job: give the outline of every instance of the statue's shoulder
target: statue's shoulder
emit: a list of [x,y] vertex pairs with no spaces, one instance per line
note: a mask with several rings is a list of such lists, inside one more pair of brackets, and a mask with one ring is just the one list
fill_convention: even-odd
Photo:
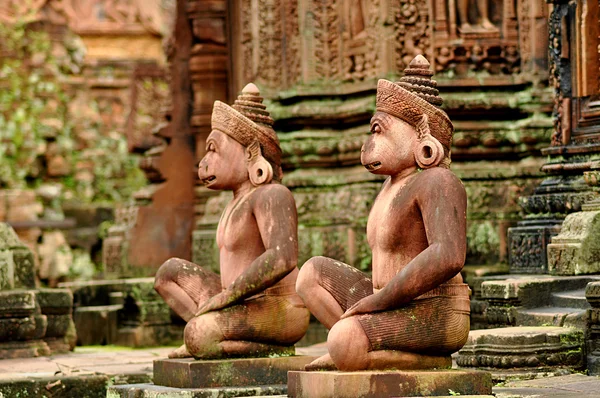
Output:
[[276,205],[280,205],[293,203],[295,207],[295,202],[291,192],[285,185],[275,182],[270,183],[258,186],[254,191],[252,195],[252,200],[256,203],[261,204],[265,204],[267,203]]
[[422,192],[429,195],[439,192],[435,195],[443,196],[448,193],[455,192],[461,194],[466,194],[464,186],[461,180],[449,169],[442,167],[435,167],[423,170],[418,175],[416,179],[417,184]]
[[455,183],[462,184],[461,180],[449,169],[444,167],[435,167],[427,169],[421,170],[418,174],[418,179],[422,182],[428,181],[435,182],[433,181],[455,184]]

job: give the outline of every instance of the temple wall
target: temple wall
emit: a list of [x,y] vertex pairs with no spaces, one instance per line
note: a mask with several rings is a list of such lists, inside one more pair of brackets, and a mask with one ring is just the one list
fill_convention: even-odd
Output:
[[[552,127],[552,89],[548,87],[547,56],[547,18],[550,7],[542,1],[489,1],[488,17],[494,27],[484,28],[476,23],[481,15],[467,15],[470,27],[462,27],[455,2],[438,1],[284,0],[233,0],[231,4],[231,48],[233,93],[251,80],[258,85],[275,120],[284,153],[284,183],[292,189],[298,205],[299,218],[300,264],[312,255],[332,256],[364,269],[370,267],[370,255],[365,238],[365,227],[369,209],[381,185],[379,177],[369,174],[359,164],[360,149],[375,107],[375,87],[378,78],[395,79],[416,54],[423,54],[431,61],[446,110],[455,126],[451,168],[463,179],[469,196],[468,224],[469,250],[467,262],[473,264],[495,264],[507,261],[507,229],[520,218],[519,197],[531,193],[543,176],[539,169],[544,162],[539,150],[549,143]],[[224,198],[209,199],[205,215],[199,219],[194,235],[193,260],[215,265],[214,230]]]

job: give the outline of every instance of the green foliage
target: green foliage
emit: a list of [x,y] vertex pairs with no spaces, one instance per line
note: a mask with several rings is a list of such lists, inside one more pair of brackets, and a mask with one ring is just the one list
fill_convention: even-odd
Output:
[[[64,184],[63,199],[73,199],[88,202],[121,202],[146,183],[143,174],[137,166],[137,158],[128,153],[126,136],[108,127],[102,117],[110,113],[110,109],[103,109],[92,95],[80,86],[71,84],[78,81],[75,77],[82,71],[85,49],[77,36],[67,32],[59,41],[52,41],[47,33],[26,22],[31,16],[27,15],[12,25],[0,24],[0,159],[0,188],[36,188],[42,181],[53,180]],[[59,174],[49,172],[49,163],[53,160],[59,160],[62,167]],[[101,72],[110,74],[108,69]]]
[[4,187],[17,188],[25,186],[26,178],[34,178],[39,176],[41,171],[41,156],[47,149],[47,142],[49,137],[56,143],[57,151],[68,152],[71,148],[71,129],[67,122],[67,107],[68,97],[63,89],[60,67],[52,52],[52,45],[47,33],[32,30],[21,20],[12,25],[4,24],[0,25],[0,143],[0,156],[3,160],[0,164],[0,186]]

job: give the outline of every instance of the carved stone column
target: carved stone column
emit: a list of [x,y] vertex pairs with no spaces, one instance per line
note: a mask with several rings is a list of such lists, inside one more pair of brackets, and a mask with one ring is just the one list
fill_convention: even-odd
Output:
[[190,123],[193,100],[193,96],[190,72],[193,39],[192,26],[187,14],[187,2],[178,0],[173,38],[173,50],[170,58],[171,76],[172,109],[170,122],[161,135],[169,142],[157,160],[156,168],[165,180],[151,194],[151,203],[146,206],[140,206],[137,212],[137,220],[130,232],[127,261],[131,268],[129,274],[153,273],[149,270],[156,270],[161,263],[172,257],[191,258],[191,236],[194,214],[194,193],[193,188],[195,180],[193,165],[195,161],[195,142]]

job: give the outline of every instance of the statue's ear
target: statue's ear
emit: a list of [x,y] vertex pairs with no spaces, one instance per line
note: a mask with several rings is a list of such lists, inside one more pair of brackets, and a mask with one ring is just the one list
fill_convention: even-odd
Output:
[[427,115],[424,114],[420,122],[416,127],[419,138],[419,141],[416,146],[414,152],[415,159],[420,168],[425,169],[438,166],[444,157],[444,149],[442,145],[430,132]]
[[273,170],[271,164],[262,156],[262,152],[258,141],[255,141],[246,148],[247,158],[247,167],[251,183],[255,186],[271,182],[273,177]]

